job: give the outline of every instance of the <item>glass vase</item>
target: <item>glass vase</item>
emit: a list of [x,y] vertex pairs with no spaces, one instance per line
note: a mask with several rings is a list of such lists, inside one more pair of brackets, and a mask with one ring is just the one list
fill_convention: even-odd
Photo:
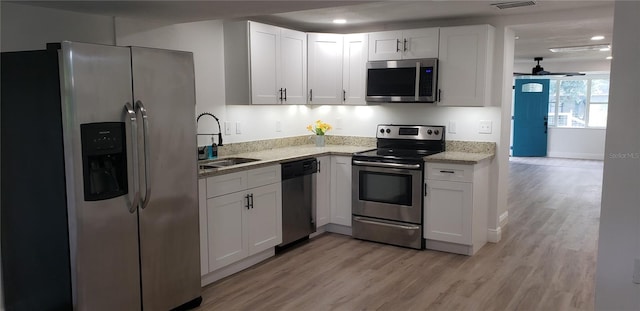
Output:
[[325,145],[325,136],[323,135],[316,135],[315,138],[315,143],[316,147],[324,147]]

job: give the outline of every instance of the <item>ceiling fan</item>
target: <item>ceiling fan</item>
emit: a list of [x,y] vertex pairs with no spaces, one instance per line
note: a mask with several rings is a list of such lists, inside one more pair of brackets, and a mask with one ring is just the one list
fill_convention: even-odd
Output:
[[540,61],[542,61],[544,57],[536,57],[535,56],[534,61],[538,62],[536,66],[532,68],[532,72],[530,73],[522,73],[514,72],[514,76],[580,76],[585,75],[585,73],[575,72],[553,72],[545,71],[543,67],[540,66]]

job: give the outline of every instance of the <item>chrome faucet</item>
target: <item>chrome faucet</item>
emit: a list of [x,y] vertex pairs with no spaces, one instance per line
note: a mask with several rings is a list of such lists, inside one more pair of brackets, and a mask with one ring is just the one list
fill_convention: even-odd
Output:
[[[219,131],[218,136],[218,146],[223,146],[223,141],[220,123],[218,118],[214,115],[208,112],[205,112],[198,115],[197,120],[196,122],[198,123],[201,117],[205,115],[207,115],[213,117],[217,123]],[[213,136],[215,134],[198,134],[197,132],[197,135],[211,135]]]

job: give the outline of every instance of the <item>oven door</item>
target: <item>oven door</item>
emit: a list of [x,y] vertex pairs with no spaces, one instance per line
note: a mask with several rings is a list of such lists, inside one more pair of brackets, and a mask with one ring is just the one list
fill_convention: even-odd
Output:
[[354,215],[378,218],[418,224],[422,223],[422,190],[423,181],[422,164],[407,164],[372,162],[354,160],[352,167],[352,211]]

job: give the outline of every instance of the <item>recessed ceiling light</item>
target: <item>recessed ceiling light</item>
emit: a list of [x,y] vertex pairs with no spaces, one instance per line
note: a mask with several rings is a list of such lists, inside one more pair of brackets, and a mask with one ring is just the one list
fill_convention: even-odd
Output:
[[334,18],[333,23],[338,24],[345,24],[347,22],[346,19],[335,19]]
[[602,40],[606,37],[599,35],[598,36],[594,36],[590,39],[594,41],[601,40]]
[[612,58],[612,56],[607,56],[606,58],[607,60],[611,60]]
[[515,36],[514,39],[517,40],[521,38],[519,36]]

